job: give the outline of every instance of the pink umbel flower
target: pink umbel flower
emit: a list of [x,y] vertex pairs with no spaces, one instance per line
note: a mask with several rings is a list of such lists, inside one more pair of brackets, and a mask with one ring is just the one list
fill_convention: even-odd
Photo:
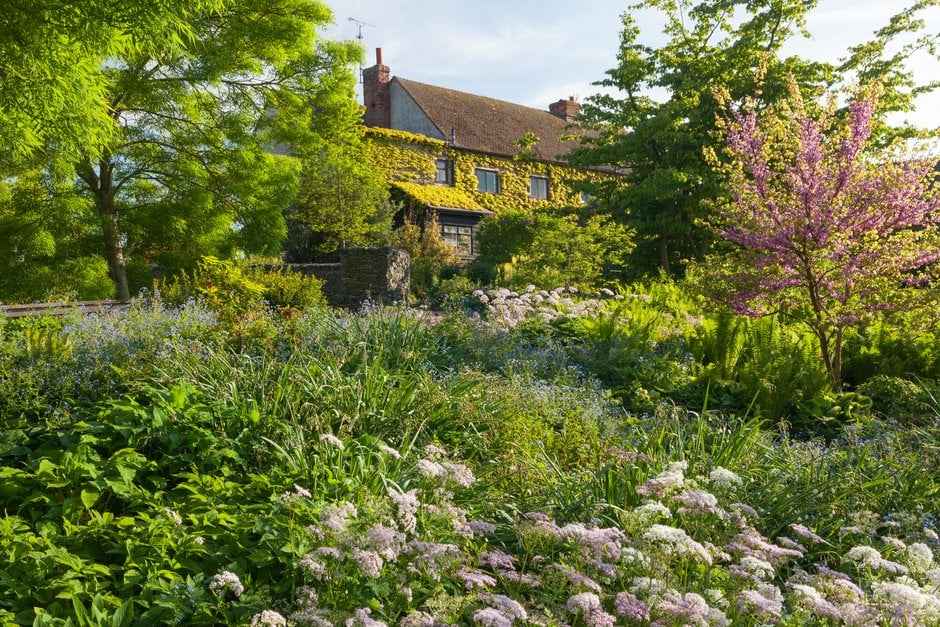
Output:
[[386,623],[372,619],[371,616],[371,608],[362,608],[355,611],[355,614],[345,622],[346,627],[387,627]]
[[801,524],[794,523],[790,525],[790,528],[800,537],[815,543],[823,543],[826,541],[821,537],[819,536],[807,527]]
[[416,513],[420,504],[416,496],[417,490],[412,490],[405,492],[400,492],[390,487],[388,490],[388,495],[390,499],[395,505],[397,509],[397,520],[403,531],[410,533],[416,530],[417,522]]
[[208,585],[211,591],[220,598],[224,597],[227,592],[231,592],[235,597],[239,597],[244,591],[244,587],[239,578],[235,573],[228,571],[222,571],[211,578]]
[[380,576],[384,563],[383,559],[376,553],[372,551],[367,551],[359,549],[353,549],[353,554],[352,558],[357,564],[362,575],[369,578],[377,578]]
[[386,560],[395,560],[403,547],[405,542],[405,535],[396,529],[396,528],[377,523],[368,530],[366,537],[366,544],[373,550]]
[[648,622],[650,619],[650,607],[635,595],[628,592],[621,592],[617,594],[614,605],[616,613],[625,618],[632,623],[637,623]]
[[713,495],[707,492],[700,490],[686,490],[675,496],[675,501],[680,504],[678,511],[679,514],[692,515],[704,515],[709,514],[724,515],[724,512],[718,504],[717,498]]
[[475,612],[473,618],[474,624],[484,627],[511,627],[513,621],[504,615],[496,608],[483,608]]
[[643,538],[652,544],[656,545],[667,554],[676,554],[691,557],[710,565],[714,562],[712,556],[703,545],[693,539],[682,529],[658,524],[654,524],[644,533]]
[[763,620],[780,618],[783,607],[783,597],[779,589],[772,585],[766,583],[755,590],[743,590],[738,597],[738,605],[741,612],[745,614],[754,614],[760,616]]
[[463,582],[464,586],[468,590],[472,590],[476,588],[489,588],[496,585],[496,581],[494,577],[480,571],[472,569],[464,568],[455,573],[455,578]]
[[489,604],[501,614],[512,622],[519,621],[526,621],[528,618],[528,614],[524,607],[517,601],[504,595],[498,594],[488,594],[480,596],[482,600]]
[[431,615],[422,611],[414,611],[401,619],[398,623],[399,627],[449,627],[447,623],[437,620]]
[[613,627],[616,622],[616,618],[605,612],[597,595],[592,593],[581,593],[571,596],[568,600],[566,605],[569,612],[576,615],[580,614],[588,627]]

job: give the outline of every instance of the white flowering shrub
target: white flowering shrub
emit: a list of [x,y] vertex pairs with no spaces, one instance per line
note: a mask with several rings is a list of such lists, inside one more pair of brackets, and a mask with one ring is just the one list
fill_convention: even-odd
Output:
[[608,311],[605,299],[620,300],[622,297],[605,288],[600,298],[582,298],[575,287],[560,287],[550,290],[541,290],[531,284],[519,293],[503,287],[489,291],[477,290],[471,294],[484,306],[483,319],[489,324],[501,329],[510,329],[527,321],[552,322],[564,317],[577,317],[582,316],[595,317]]

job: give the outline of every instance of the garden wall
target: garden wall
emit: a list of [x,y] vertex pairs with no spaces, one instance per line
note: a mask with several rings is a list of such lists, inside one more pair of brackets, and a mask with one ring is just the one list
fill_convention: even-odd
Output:
[[323,291],[329,303],[338,306],[356,306],[367,300],[375,300],[385,302],[406,302],[410,287],[410,255],[404,251],[388,247],[377,248],[348,248],[340,251],[340,263],[287,264],[287,267],[295,271],[314,276],[324,281]]

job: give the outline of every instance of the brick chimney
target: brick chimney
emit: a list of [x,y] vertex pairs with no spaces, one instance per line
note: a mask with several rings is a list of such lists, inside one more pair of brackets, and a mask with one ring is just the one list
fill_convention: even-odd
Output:
[[376,65],[363,70],[363,99],[366,110],[364,116],[364,123],[370,127],[382,127],[387,128],[391,127],[390,112],[390,91],[389,87],[390,73],[390,68],[382,63],[382,48],[376,48]]
[[549,105],[549,111],[553,114],[569,122],[572,122],[579,112],[580,108],[580,103],[578,103],[572,95],[567,100],[563,99]]

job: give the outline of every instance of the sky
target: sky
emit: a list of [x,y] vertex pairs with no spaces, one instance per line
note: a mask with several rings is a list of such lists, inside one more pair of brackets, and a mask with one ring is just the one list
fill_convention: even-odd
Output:
[[[375,64],[375,47],[383,48],[383,61],[395,76],[544,109],[554,101],[572,96],[581,101],[601,90],[591,83],[604,79],[606,71],[615,67],[621,26],[620,16],[633,1],[627,0],[324,0],[334,11],[335,24],[324,33],[331,39],[356,39],[361,32],[367,67]],[[792,41],[784,51],[817,60],[835,62],[852,46],[870,40],[874,31],[886,24],[891,16],[910,2],[904,0],[820,0],[818,7],[810,13],[807,26],[813,38]],[[940,92],[917,100],[917,111],[905,118],[920,127],[940,127]],[[654,12],[634,13],[641,28],[640,42],[653,46],[665,42],[661,18]],[[918,81],[940,80],[940,62],[923,55],[912,60],[911,66]],[[927,12],[927,31],[940,32],[940,7]]]

